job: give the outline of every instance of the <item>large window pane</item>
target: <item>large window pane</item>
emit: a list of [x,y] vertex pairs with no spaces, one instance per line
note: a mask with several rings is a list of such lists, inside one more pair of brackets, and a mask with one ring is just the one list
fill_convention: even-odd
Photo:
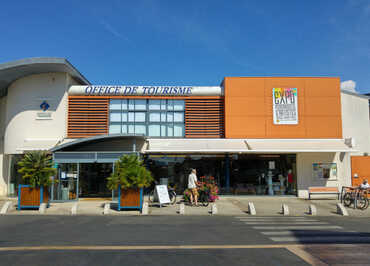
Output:
[[122,112],[122,122],[127,122],[128,117],[128,113],[126,112]]
[[122,125],[122,129],[121,133],[124,134],[128,134],[127,125],[125,124]]
[[133,112],[129,112],[128,115],[128,121],[130,122],[134,122],[135,120],[135,113]]
[[149,121],[152,122],[160,122],[160,113],[158,112],[152,112],[150,113],[149,114]]
[[184,120],[184,113],[180,112],[174,112],[174,122],[183,122]]
[[135,134],[141,134],[146,135],[146,126],[144,125],[135,125]]
[[174,118],[173,112],[167,112],[167,122],[173,122],[173,118]]
[[166,110],[166,100],[161,100],[161,110]]
[[184,101],[182,100],[174,100],[174,110],[176,111],[180,111],[184,110]]
[[110,122],[121,122],[121,112],[111,112],[110,115]]
[[173,137],[174,135],[173,129],[173,125],[167,125],[167,133],[168,137]]
[[128,108],[128,102],[126,101],[129,101],[125,99],[123,100],[122,101],[122,110],[127,110]]
[[121,100],[110,100],[110,102],[109,109],[112,110],[121,110]]
[[144,112],[135,112],[135,122],[144,122],[146,121],[145,116],[146,113]]
[[154,137],[159,137],[160,135],[160,125],[154,124],[156,125],[149,125],[148,130],[149,128],[148,132],[148,135]]
[[163,112],[161,114],[161,122],[166,122],[167,121],[166,118],[166,114],[167,113]]
[[129,124],[128,127],[128,133],[130,134],[134,134],[135,132],[135,128],[133,124]]
[[149,100],[149,110],[160,110],[160,100]]
[[166,125],[163,125],[162,123],[161,128],[161,135],[162,137],[166,137],[167,135],[166,129]]
[[129,98],[128,103],[129,110],[134,110],[135,106],[135,100],[131,99],[130,100]]
[[173,106],[174,102],[173,100],[168,100],[167,109],[167,110],[171,110],[172,111],[173,110]]
[[146,110],[146,100],[135,100],[135,110]]
[[182,137],[184,134],[184,125],[179,124],[175,124],[174,127],[174,136],[177,137]]
[[120,134],[121,132],[121,125],[119,124],[110,124],[109,129],[109,134]]

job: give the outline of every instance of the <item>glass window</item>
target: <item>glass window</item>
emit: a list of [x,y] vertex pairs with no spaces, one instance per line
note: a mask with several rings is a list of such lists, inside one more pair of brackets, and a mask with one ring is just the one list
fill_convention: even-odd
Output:
[[118,122],[118,124],[110,124],[109,129],[109,133],[112,134],[120,134],[121,132],[121,126]]
[[166,125],[163,125],[162,123],[161,128],[161,136],[165,137],[166,135],[167,137],[166,130]]
[[149,100],[149,110],[160,110],[160,100]]
[[167,112],[167,122],[173,122],[174,117],[174,113],[172,112]]
[[128,134],[134,134],[135,132],[135,128],[133,124],[129,124],[128,127]]
[[135,120],[135,113],[133,112],[129,112],[128,115],[128,121],[130,122],[134,122]]
[[112,110],[121,110],[121,100],[111,100],[110,102],[109,109]]
[[129,98],[128,103],[129,110],[134,110],[135,106],[135,100],[130,99]]
[[123,100],[122,101],[122,110],[127,110],[128,109],[128,105],[127,101],[129,101],[125,99]]
[[166,122],[166,114],[167,113],[163,112],[161,114],[161,122]]
[[133,113],[135,114],[135,122],[144,122],[146,121],[145,116],[146,113],[144,112],[137,112]]
[[139,134],[146,135],[146,125],[135,125],[135,134]]
[[166,100],[161,100],[161,110],[166,110]]
[[127,127],[127,125],[125,124],[122,125],[122,129],[121,133],[124,134],[128,134]]
[[171,110],[171,112],[174,108],[173,104],[174,106],[174,101],[172,100],[168,100],[167,109],[167,110]]
[[128,117],[128,113],[126,112],[122,112],[122,122],[127,122]]
[[175,124],[174,127],[174,136],[176,137],[180,137],[184,135],[184,125],[179,124]]
[[183,122],[184,120],[184,113],[180,112],[174,112],[174,122]]
[[167,134],[169,137],[173,137],[173,125],[168,125],[167,128]]
[[160,137],[161,133],[160,135],[160,125],[158,124],[151,124],[150,126],[149,124],[149,128],[148,126],[149,130],[148,135],[154,137]]
[[160,113],[158,112],[152,112],[150,113],[149,114],[149,121],[152,122],[160,122]]
[[184,101],[180,100],[175,100],[173,101],[174,103],[174,108],[172,108],[176,111],[183,111],[184,109]]
[[146,110],[146,100],[135,100],[135,110]]
[[121,113],[119,112],[111,112],[110,115],[110,122],[121,122]]

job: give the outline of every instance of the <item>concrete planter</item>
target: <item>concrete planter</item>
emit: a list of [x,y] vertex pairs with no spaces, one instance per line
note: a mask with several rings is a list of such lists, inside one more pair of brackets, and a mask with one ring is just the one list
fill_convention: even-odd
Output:
[[48,190],[43,187],[35,188],[33,188],[28,185],[19,185],[18,190],[18,210],[25,209],[37,209],[40,207],[41,203],[47,203],[48,205],[49,199],[49,195]]
[[125,209],[137,209],[142,210],[143,200],[143,188],[131,188],[129,189],[119,189],[118,192],[118,210]]

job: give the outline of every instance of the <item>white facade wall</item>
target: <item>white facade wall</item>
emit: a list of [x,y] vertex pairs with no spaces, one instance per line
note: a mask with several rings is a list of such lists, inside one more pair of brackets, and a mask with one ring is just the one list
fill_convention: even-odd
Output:
[[[59,141],[63,140],[66,136],[67,97],[67,91],[70,80],[66,73],[47,73],[28,76],[14,82],[8,89],[6,112],[5,145],[4,150],[5,154],[20,154],[27,150],[44,149],[50,149]],[[51,118],[39,117],[37,113],[44,113],[39,106],[45,100],[50,106],[49,110],[45,112],[50,113]]]
[[6,186],[6,181],[8,176],[6,164],[6,161],[4,157],[4,143],[5,127],[6,107],[6,97],[1,97],[0,100],[0,197],[5,196],[7,191]]
[[361,97],[341,92],[342,112],[342,118],[343,138],[348,138],[353,137],[355,140],[355,149],[359,151],[351,155],[363,155],[366,151],[366,153],[370,154],[370,129],[369,108],[369,104],[368,99]]
[[[68,73],[47,73],[27,76],[16,81],[9,86],[7,96],[0,98],[0,196],[4,196],[8,193],[9,167],[9,159],[11,154],[20,154],[30,150],[49,149],[66,138],[67,130],[67,112],[68,88],[72,85],[79,85]],[[45,100],[50,106],[49,111],[43,112],[40,108],[40,104]],[[50,113],[50,118],[46,117],[39,117],[37,113]]]
[[[339,192],[342,186],[351,186],[350,158],[348,153],[336,153],[298,153],[296,158],[297,168],[297,181],[298,197],[303,198],[308,198],[308,187],[313,186],[339,187]],[[313,163],[337,163],[337,179],[329,180],[317,179],[313,174]]]

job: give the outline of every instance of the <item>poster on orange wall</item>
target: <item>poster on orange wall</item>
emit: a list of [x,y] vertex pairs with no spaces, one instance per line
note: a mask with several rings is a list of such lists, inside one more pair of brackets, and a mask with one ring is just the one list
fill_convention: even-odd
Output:
[[281,125],[289,125],[298,124],[298,105],[297,92],[297,88],[273,88],[273,116],[274,124]]

